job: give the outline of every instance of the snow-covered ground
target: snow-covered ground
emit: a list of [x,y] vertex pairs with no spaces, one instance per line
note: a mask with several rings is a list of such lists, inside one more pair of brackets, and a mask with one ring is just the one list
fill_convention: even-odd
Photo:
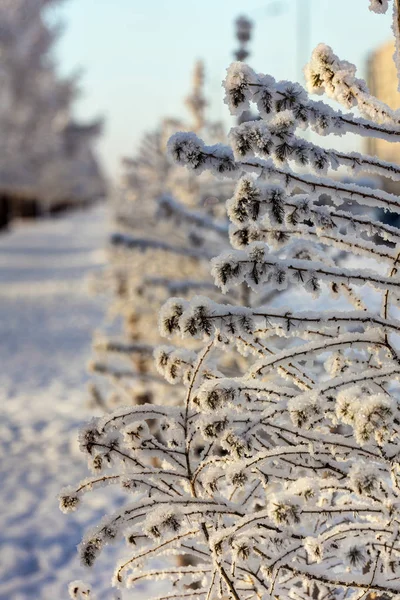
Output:
[[104,307],[101,300],[90,295],[87,290],[86,276],[103,266],[105,258],[103,249],[106,239],[106,208],[98,207],[58,219],[18,225],[9,233],[0,233],[0,600],[60,600],[68,598],[67,583],[73,579],[82,579],[90,583],[96,580],[104,599],[114,599],[114,593],[105,591],[113,566],[113,561],[107,562],[106,554],[92,572],[80,566],[76,548],[86,524],[94,521],[104,514],[104,500],[91,493],[79,512],[66,516],[59,511],[57,497],[61,487],[88,475],[85,462],[77,447],[76,437],[79,426],[89,420],[91,415],[86,405],[86,366],[89,358],[93,329],[101,325]]

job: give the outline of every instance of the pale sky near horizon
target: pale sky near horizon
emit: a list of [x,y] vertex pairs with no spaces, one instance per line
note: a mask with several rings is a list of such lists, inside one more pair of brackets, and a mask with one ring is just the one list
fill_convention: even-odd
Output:
[[364,75],[367,54],[391,36],[391,15],[375,15],[368,10],[369,0],[204,0],[200,2],[192,0],[67,0],[58,11],[65,24],[65,31],[58,45],[58,58],[62,72],[67,73],[79,67],[83,68],[82,93],[76,104],[76,116],[87,119],[102,114],[106,120],[105,132],[98,148],[107,171],[112,177],[117,174],[121,156],[133,155],[143,134],[152,129],[166,116],[188,116],[183,101],[190,90],[192,68],[197,57],[204,59],[206,70],[206,92],[210,103],[209,114],[212,119],[225,119],[228,127],[229,117],[223,101],[221,82],[237,45],[234,36],[234,20],[240,14],[247,14],[254,22],[249,62],[257,71],[271,74],[280,79],[302,79],[298,58],[297,19],[299,10],[304,11],[308,2],[311,9],[309,45],[303,30],[301,47],[305,57],[318,42],[328,43],[339,56],[357,64]]

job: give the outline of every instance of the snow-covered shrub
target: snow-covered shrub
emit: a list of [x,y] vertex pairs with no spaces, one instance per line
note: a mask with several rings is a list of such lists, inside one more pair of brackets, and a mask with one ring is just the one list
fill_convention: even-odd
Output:
[[[400,296],[399,259],[399,230],[370,219],[370,206],[400,213],[400,197],[332,178],[330,169],[341,166],[353,172],[361,169],[397,179],[400,168],[373,157],[322,148],[295,135],[298,129],[308,127],[321,135],[377,135],[396,143],[400,135],[396,114],[369,94],[365,83],[355,77],[355,67],[337,58],[329,47],[319,45],[306,69],[307,85],[361,111],[361,117],[312,100],[300,85],[258,74],[242,63],[231,64],[225,82],[226,102],[235,115],[256,104],[261,120],[234,127],[230,135],[231,146],[207,145],[193,133],[178,133],[168,143],[173,160],[197,173],[208,171],[237,180],[235,193],[227,203],[232,247],[213,260],[212,269],[216,284],[225,292],[247,284],[255,293],[269,285],[277,290],[278,297],[255,306],[240,306],[200,297],[170,299],[160,312],[160,331],[167,337],[202,344],[194,351],[164,347],[155,356],[160,373],[181,381],[185,391],[183,405],[167,406],[163,397],[155,404],[124,408],[90,423],[81,434],[81,448],[87,455],[95,476],[65,493],[60,501],[65,510],[76,508],[86,491],[106,483],[119,484],[131,497],[131,503],[116,511],[85,536],[80,548],[81,560],[90,567],[105,545],[124,539],[130,550],[117,567],[114,579],[117,586],[135,586],[146,581],[163,580],[158,599],[271,598],[360,600],[365,597],[400,597],[399,494],[399,383],[400,373],[398,301]],[[219,356],[226,351],[246,356],[246,371],[227,374],[219,365]],[[177,554],[195,558],[195,564],[177,567],[173,557]],[[372,2],[372,8],[383,11],[388,3]],[[349,211],[349,200],[360,210]]]

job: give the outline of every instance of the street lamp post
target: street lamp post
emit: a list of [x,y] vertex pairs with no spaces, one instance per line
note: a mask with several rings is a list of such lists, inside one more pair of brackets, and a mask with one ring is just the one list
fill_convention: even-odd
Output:
[[309,58],[310,46],[310,37],[311,29],[310,25],[311,21],[311,11],[310,0],[297,0],[296,44],[297,46],[297,70],[299,74],[302,73],[303,69]]
[[235,22],[236,28],[236,37],[239,43],[239,48],[234,53],[236,60],[240,61],[244,61],[249,55],[248,47],[247,46],[251,38],[251,34],[253,26],[252,22],[246,16],[242,15],[237,18]]

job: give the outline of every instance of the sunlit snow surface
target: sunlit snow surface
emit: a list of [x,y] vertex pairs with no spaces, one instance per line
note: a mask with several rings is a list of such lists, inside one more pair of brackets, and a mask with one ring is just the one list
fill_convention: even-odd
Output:
[[67,583],[73,579],[83,579],[89,583],[95,581],[100,598],[113,600],[115,591],[107,590],[114,562],[106,552],[92,572],[80,566],[76,548],[86,524],[94,522],[105,513],[105,499],[90,493],[77,514],[65,515],[59,512],[57,496],[62,485],[71,484],[88,475],[85,461],[77,447],[76,439],[79,426],[90,419],[91,413],[85,404],[86,371],[93,329],[101,325],[104,307],[101,300],[90,295],[87,290],[86,276],[102,267],[105,259],[103,248],[106,241],[106,209],[97,207],[85,212],[78,212],[58,219],[18,225],[9,233],[0,233],[0,600],[60,600],[68,598]]

